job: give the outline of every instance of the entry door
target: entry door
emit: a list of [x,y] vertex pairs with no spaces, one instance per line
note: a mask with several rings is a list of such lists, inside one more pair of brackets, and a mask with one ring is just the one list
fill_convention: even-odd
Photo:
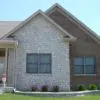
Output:
[[0,80],[2,80],[2,76],[4,72],[5,68],[5,64],[3,63],[5,63],[5,59],[4,58],[0,58]]

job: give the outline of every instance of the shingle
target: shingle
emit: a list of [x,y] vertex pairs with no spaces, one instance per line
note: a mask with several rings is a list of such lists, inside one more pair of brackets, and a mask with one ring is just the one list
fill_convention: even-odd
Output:
[[22,22],[20,21],[0,21],[0,38],[6,34],[19,24]]

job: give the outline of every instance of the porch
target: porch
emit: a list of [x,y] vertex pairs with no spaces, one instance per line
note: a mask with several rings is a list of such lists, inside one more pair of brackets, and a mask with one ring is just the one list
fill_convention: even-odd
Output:
[[[17,41],[13,40],[4,39],[6,40],[0,40],[0,86],[2,86],[2,76],[5,72],[6,73],[6,77],[7,81],[6,82],[7,86],[14,86],[14,75],[12,78],[13,82],[9,82],[9,74],[8,70],[10,66],[9,65],[9,50],[11,49],[15,50],[17,46],[18,42],[17,44]],[[13,71],[13,73],[14,73],[14,72]]]

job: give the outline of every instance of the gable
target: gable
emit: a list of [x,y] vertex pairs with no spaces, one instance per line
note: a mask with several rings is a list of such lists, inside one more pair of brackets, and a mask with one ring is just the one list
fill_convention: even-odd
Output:
[[98,36],[91,30],[85,26],[76,18],[60,6],[61,5],[56,4],[55,5],[50,8],[50,9],[46,11],[46,14],[58,24],[67,31],[71,34],[78,39],[81,39],[81,41],[85,41],[89,42],[100,43],[100,40]]
[[28,22],[28,23],[24,25],[19,29],[12,34],[14,36],[18,39],[19,43],[18,48],[17,50],[21,50],[20,49],[24,51],[22,52],[31,52],[38,53],[36,52],[47,53],[52,53],[52,51],[55,52],[59,52],[57,53],[64,52],[64,50],[67,51],[69,46],[69,42],[65,42],[63,38],[65,34],[63,34],[61,30],[60,30],[54,25],[47,20],[40,14],[39,14],[33,18],[29,21]]
[[67,38],[67,40],[76,40],[76,38],[74,37],[66,31],[59,25],[56,23],[46,15],[40,10],[38,11],[29,17],[24,21],[16,27],[13,29],[7,34],[3,37],[1,38],[6,38],[11,35],[15,32],[17,31],[25,25],[34,18],[39,15],[43,16],[47,21],[53,25],[55,26],[53,27],[55,27],[61,31],[64,35],[64,38]]
[[95,42],[94,40],[81,29],[75,24],[72,22],[58,11],[56,10],[50,14],[49,17],[51,18],[58,24],[66,30],[71,34],[78,39],[81,39],[82,41]]

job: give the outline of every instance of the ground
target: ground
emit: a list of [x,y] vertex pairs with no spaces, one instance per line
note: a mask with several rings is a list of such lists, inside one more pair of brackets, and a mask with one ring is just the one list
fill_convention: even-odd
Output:
[[2,94],[4,95],[0,95],[0,100],[99,100],[100,99],[100,95],[94,95],[93,97],[93,95],[78,97],[38,97],[26,96],[22,95],[8,94]]

